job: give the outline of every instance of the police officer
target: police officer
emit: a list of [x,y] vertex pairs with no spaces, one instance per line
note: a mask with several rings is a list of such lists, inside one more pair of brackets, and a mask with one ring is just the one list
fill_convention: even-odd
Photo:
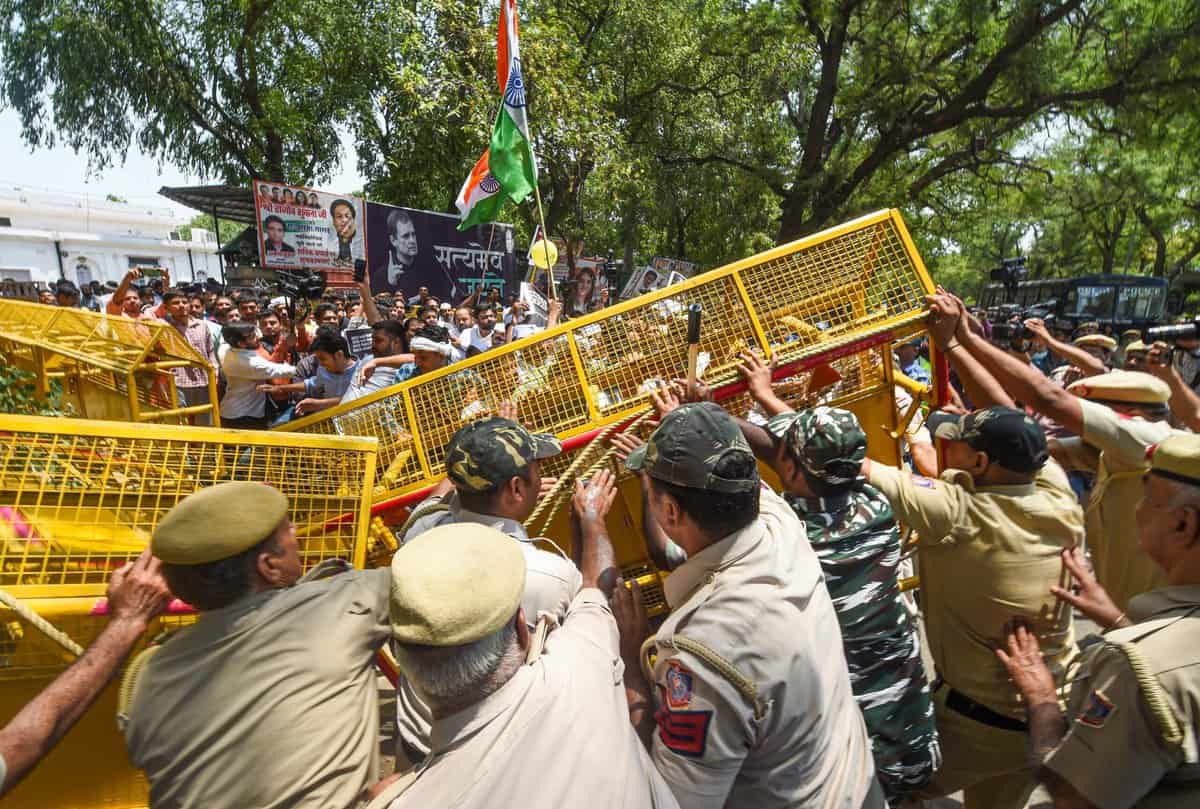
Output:
[[928,795],[945,795],[963,788],[966,809],[1023,807],[1035,785],[1025,768],[1024,709],[992,651],[1001,640],[998,629],[1014,608],[1029,619],[1046,639],[1055,677],[1061,683],[1075,650],[1070,611],[1049,598],[1049,588],[1062,578],[1061,552],[1082,541],[1083,517],[1063,470],[1049,458],[1042,429],[1021,411],[995,405],[961,417],[943,412],[932,413],[927,422],[935,438],[943,441],[946,469],[939,480],[924,479],[871,461],[863,462],[863,475],[890,500],[898,518],[920,535],[917,555],[927,641],[939,676],[935,686],[935,712],[944,761],[927,790]]
[[517,543],[493,528],[473,523],[440,525],[400,547],[392,561],[391,623],[397,660],[433,713],[432,753],[421,767],[398,777],[376,795],[370,807],[425,807],[556,809],[560,807],[627,807],[631,809],[676,809],[677,803],[629,724],[617,628],[600,580],[616,563],[603,522],[617,492],[607,469],[577,488],[572,510],[580,538],[583,589],[571,604],[562,625],[545,639],[544,654],[539,637],[530,633],[523,609],[526,558]]
[[[536,506],[542,485],[540,462],[561,453],[561,443],[551,434],[532,434],[512,419],[493,417],[469,423],[452,436],[446,451],[446,482],[431,496],[418,505],[402,530],[402,544],[438,526],[459,523],[475,523],[489,526],[515,539],[526,561],[525,591],[522,606],[532,632],[541,614],[550,613],[557,622],[565,617],[568,606],[581,589],[581,571],[551,539],[529,537],[523,525]],[[397,687],[398,728],[398,757],[412,765],[420,761],[429,751],[430,712],[404,679]]]
[[271,808],[353,806],[362,791],[378,779],[378,698],[373,656],[389,637],[388,604],[390,577],[387,569],[344,573],[327,579],[299,584],[301,565],[295,525],[288,517],[288,497],[269,485],[250,482],[227,482],[196,492],[176,504],[157,525],[150,544],[172,593],[200,610],[199,621],[176,632],[151,655],[131,685],[133,698],[122,725],[131,762],[146,773],[153,807]]
[[680,803],[688,807],[742,807],[829,806],[882,809],[885,800],[874,774],[869,739],[850,686],[837,618],[816,557],[794,512],[778,495],[761,485],[754,455],[732,417],[712,402],[679,405],[673,395],[654,393],[662,421],[646,445],[629,454],[625,465],[649,478],[648,504],[656,523],[688,556],[665,581],[665,595],[673,611],[642,650],[657,654],[652,670],[638,651],[649,632],[640,613],[640,590],[617,587],[613,605],[620,624],[631,719]]
[[1166,420],[1169,386],[1142,372],[1117,371],[1081,379],[1065,390],[1032,369],[1022,366],[971,333],[960,318],[962,304],[950,296],[939,296],[934,305],[957,330],[947,341],[952,362],[959,355],[981,364],[1015,400],[1056,421],[1080,438],[1054,440],[1049,449],[1069,468],[1095,472],[1096,478],[1087,506],[1087,542],[1100,580],[1122,607],[1134,595],[1157,586],[1158,579],[1151,562],[1130,538],[1136,535],[1134,511],[1140,496],[1140,477],[1146,467],[1146,450],[1172,432]]
[[1200,715],[1195,708],[1200,702],[1200,437],[1176,432],[1153,449],[1142,499],[1137,506],[1137,541],[1160,568],[1168,586],[1134,597],[1125,616],[1076,560],[1074,566],[1081,577],[1079,596],[1071,599],[1102,626],[1115,626],[1086,652],[1081,675],[1073,684],[1066,716],[1061,712],[1054,682],[1042,658],[1038,636],[1019,625],[1009,630],[1006,648],[997,652],[1028,705],[1031,759],[1058,808],[1073,807],[1123,809],[1136,806],[1182,809],[1200,806]]

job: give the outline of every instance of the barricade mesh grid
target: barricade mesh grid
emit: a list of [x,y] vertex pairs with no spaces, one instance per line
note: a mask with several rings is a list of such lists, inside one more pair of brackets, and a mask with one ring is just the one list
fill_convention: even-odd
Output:
[[197,428],[142,426],[135,437],[104,435],[104,422],[0,416],[0,587],[18,597],[102,595],[111,571],[141,552],[162,515],[189,493],[228,479],[268,482],[289,496],[305,568],[332,555],[351,559],[366,530],[360,519],[366,493],[362,484],[374,476],[374,442],[296,438],[289,446],[287,438]]
[[414,411],[431,470],[438,476],[443,470],[446,446],[454,432],[470,421],[497,411],[503,402],[512,401],[519,407],[520,419],[534,431],[559,434],[589,423],[587,402],[572,363],[568,336],[561,336],[514,347],[481,363],[413,387],[411,393]]
[[[0,298],[0,349],[10,362],[41,377],[42,386],[57,375],[64,375],[66,400],[81,414],[134,419],[128,396],[129,377],[133,377],[143,417],[154,418],[154,411],[176,409],[172,371],[147,365],[154,362],[179,361],[207,371],[208,365],[173,326],[162,321],[140,320]],[[167,420],[179,422],[180,417],[163,416]]]
[[763,263],[742,271],[743,280],[767,337],[785,359],[815,348],[854,338],[890,320],[923,309],[925,290],[912,256],[906,250],[895,220],[887,219],[811,247]]
[[379,442],[378,463],[379,472],[372,495],[376,498],[391,490],[402,488],[425,478],[417,455],[402,396],[395,396],[370,402],[333,418],[318,422],[306,431],[315,434],[377,437]]
[[692,304],[701,304],[703,312],[700,351],[708,354],[711,364],[708,376],[712,377],[728,366],[737,351],[757,346],[748,311],[742,302],[732,278],[724,277],[705,285],[685,289],[661,301],[614,315],[576,331],[576,338],[590,390],[601,413],[605,415],[642,404],[655,380],[682,377],[686,368],[688,348],[686,341],[688,309]]
[[[74,660],[73,656],[62,647],[6,608],[0,606],[0,682],[7,681],[48,678],[56,676]],[[110,620],[109,616],[87,614],[80,612],[70,614],[40,613],[55,626],[85,648],[91,644]],[[172,615],[158,617],[130,654],[131,658],[162,631],[177,628],[196,621],[195,615]]]
[[[376,501],[429,485],[442,476],[446,442],[463,423],[495,411],[503,400],[517,401],[521,419],[535,429],[567,437],[630,415],[646,405],[649,390],[661,379],[679,378],[685,374],[687,307],[696,302],[704,308],[700,350],[707,366],[703,377],[712,384],[733,380],[735,355],[746,349],[765,349],[784,361],[852,348],[855,341],[877,335],[921,317],[928,280],[904,236],[903,224],[895,212],[882,212],[734,265],[569,323],[564,330],[520,340],[428,377],[418,377],[402,385],[287,426],[282,429],[329,434],[358,434],[379,437],[383,468],[404,457],[399,473],[381,479],[374,493]],[[839,376],[832,398],[851,398],[872,389],[882,379],[879,363],[861,357],[834,360]],[[404,397],[409,395],[416,424],[406,425]],[[753,324],[756,317],[767,341],[764,347]],[[751,304],[748,308],[738,286],[739,279]]]

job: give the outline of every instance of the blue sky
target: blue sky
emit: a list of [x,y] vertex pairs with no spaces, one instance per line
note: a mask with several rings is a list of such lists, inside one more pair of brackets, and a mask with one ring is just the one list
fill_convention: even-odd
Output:
[[[145,202],[171,208],[184,220],[190,219],[194,212],[157,195],[157,189],[164,185],[202,184],[205,178],[188,176],[171,166],[161,166],[134,146],[123,163],[118,162],[100,175],[89,174],[86,159],[63,147],[31,151],[21,139],[18,116],[11,110],[0,111],[0,153],[6,156],[0,169],[0,185],[16,185],[31,189],[102,196],[113,194],[132,201]],[[333,191],[347,191],[362,188],[364,181],[357,172],[351,143],[343,139],[342,166],[327,187]]]

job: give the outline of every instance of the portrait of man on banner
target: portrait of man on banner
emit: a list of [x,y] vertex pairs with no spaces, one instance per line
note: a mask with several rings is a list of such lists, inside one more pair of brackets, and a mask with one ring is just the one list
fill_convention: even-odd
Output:
[[333,227],[333,238],[329,246],[335,265],[352,266],[355,260],[363,257],[363,238],[358,219],[358,211],[352,202],[344,198],[336,198],[329,205],[329,212]]
[[487,223],[460,231],[456,228],[461,220],[456,216],[369,202],[366,206],[367,253],[371,287],[374,293],[404,291],[409,295],[426,286],[432,295],[443,301],[458,303],[480,288],[498,288],[503,292],[508,284],[515,283],[516,265],[511,225]]
[[[387,206],[389,208],[381,230],[385,238],[373,238],[370,251],[372,265],[371,274],[371,288],[374,293],[394,293],[408,283],[412,289],[421,284],[416,281],[415,269],[420,247],[417,237],[415,224],[410,213],[404,209]],[[382,208],[373,202],[367,210]]]
[[263,219],[265,232],[264,245],[265,250],[268,255],[277,254],[289,255],[295,253],[295,248],[284,240],[286,232],[285,223],[278,215],[268,215]]

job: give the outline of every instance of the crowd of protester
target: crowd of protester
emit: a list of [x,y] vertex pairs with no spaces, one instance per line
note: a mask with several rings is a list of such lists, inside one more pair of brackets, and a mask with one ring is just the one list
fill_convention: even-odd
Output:
[[[367,278],[350,288],[327,289],[318,301],[297,301],[256,287],[226,293],[219,286],[198,284],[174,286],[162,270],[147,278],[143,269],[131,269],[118,285],[87,284],[84,295],[70,280],[40,292],[40,303],[170,323],[217,372],[222,425],[235,428],[264,429],[329,408],[555,326],[563,311],[562,301],[550,300],[545,318],[533,315],[527,303],[510,294],[506,301],[494,286],[456,302],[438,300],[425,286],[410,298],[402,290],[373,296]],[[180,406],[191,407],[209,404],[208,374],[199,368],[175,369]],[[194,424],[210,424],[208,415],[196,415]]]
[[[621,579],[606,519],[617,497],[615,469],[575,482],[569,532],[530,538],[523,525],[552,485],[541,465],[563,450],[555,436],[530,433],[511,404],[457,430],[446,449],[445,479],[396,531],[400,545],[389,568],[303,579],[287,498],[253,481],[220,484],[183,499],[156,527],[148,553],[112,579],[114,615],[136,630],[174,594],[203,613],[140,666],[122,726],[132,763],[146,772],[153,806],[314,807],[540,806],[885,809],[961,792],[965,809],[1022,809],[1040,784],[1056,808],[1200,807],[1200,435],[1200,339],[1146,344],[1141,332],[1107,336],[1097,323],[1070,328],[969,309],[942,289],[928,299],[927,340],[895,345],[894,368],[918,386],[932,383],[934,361],[949,361],[952,400],[902,431],[913,469],[869,459],[868,432],[851,411],[820,403],[797,410],[786,401],[765,357],[743,352],[737,364],[754,406],[734,414],[713,403],[704,383],[667,382],[650,390],[657,418],[652,432],[623,431],[610,440],[622,466],[641,481],[640,530],[648,556],[664,574],[668,616],[649,621],[639,581]],[[364,284],[357,300],[323,302],[303,316],[252,296],[143,299],[125,283],[104,306],[133,316],[164,317],[221,361],[225,423],[251,427],[308,414],[524,335],[520,303],[453,307],[422,293],[410,300],[374,298]],[[18,780],[102,688],[134,641],[105,634],[81,660],[0,733],[0,763]],[[373,656],[386,646],[398,663],[396,773],[380,773]],[[346,335],[370,328],[371,352],[356,357]],[[920,595],[905,594],[905,556],[915,556]]]

